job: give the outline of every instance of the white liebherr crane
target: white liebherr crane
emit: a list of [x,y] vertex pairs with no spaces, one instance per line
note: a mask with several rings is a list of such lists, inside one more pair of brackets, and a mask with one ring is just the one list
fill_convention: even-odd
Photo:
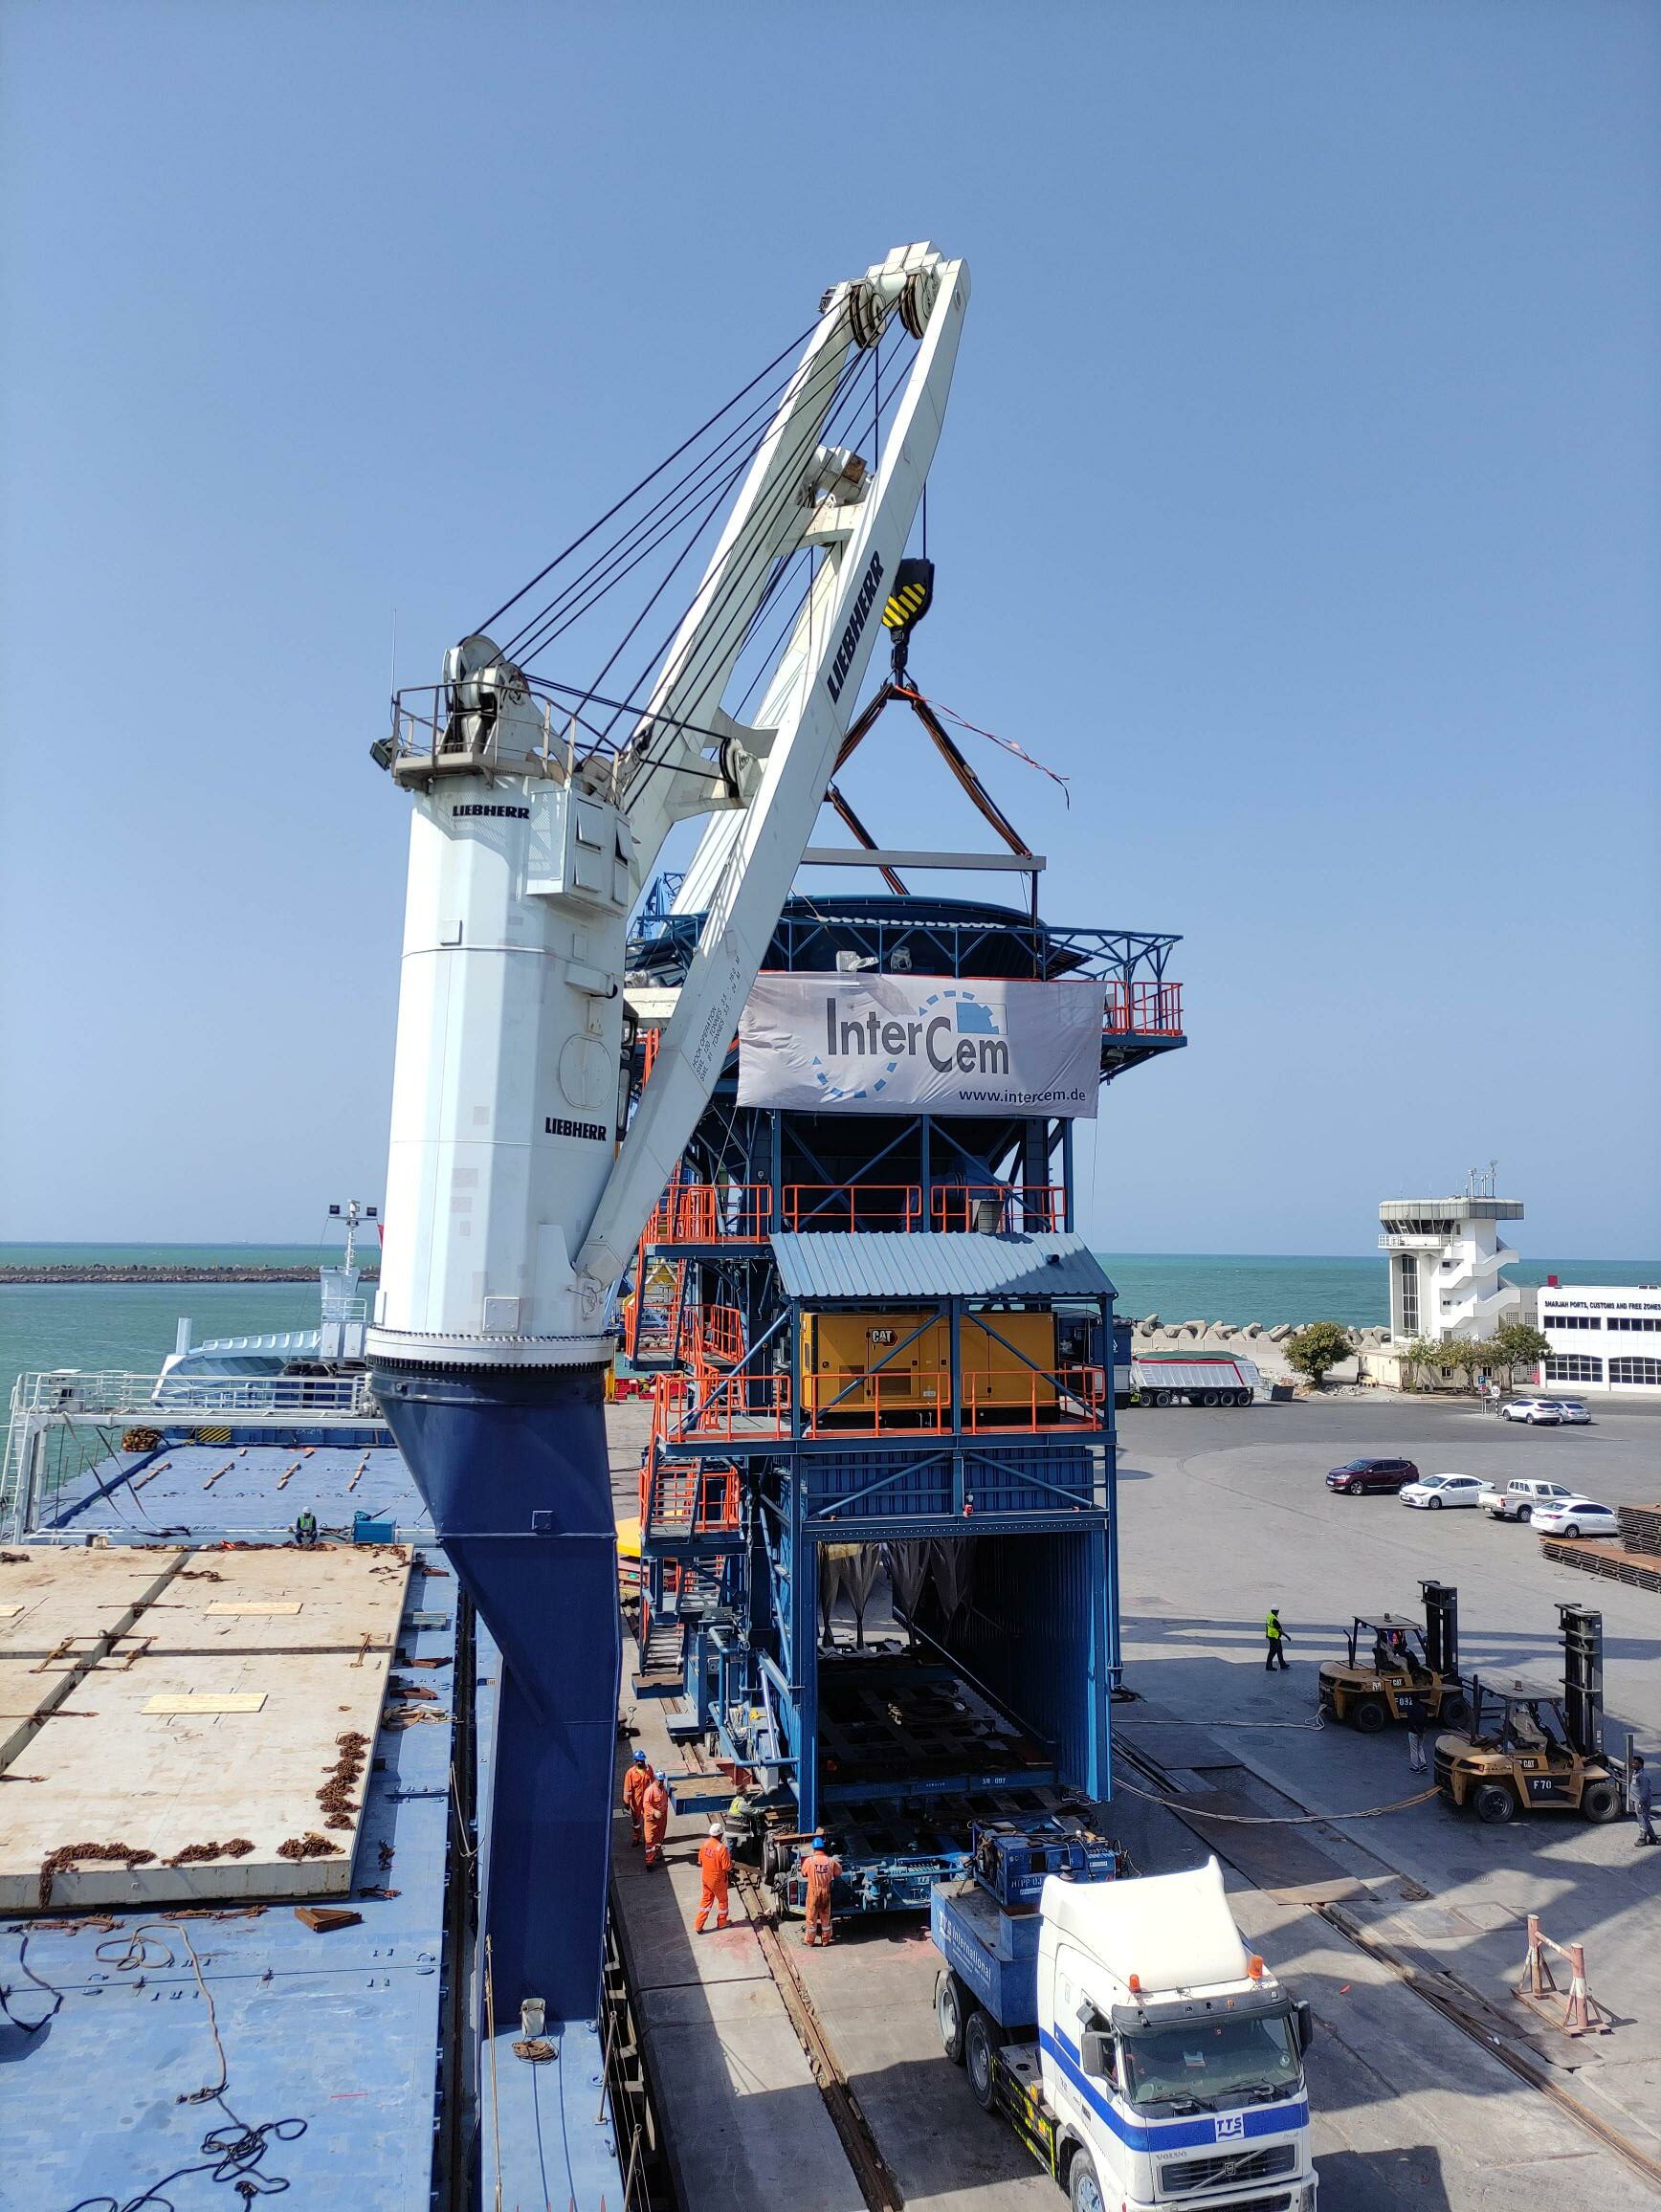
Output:
[[[824,798],[937,443],[970,284],[966,265],[920,244],[896,250],[862,277],[832,288],[635,728],[622,749],[581,752],[553,730],[517,668],[484,635],[466,638],[445,657],[446,718],[435,718],[428,750],[386,751],[395,781],[414,792],[380,1297],[366,1350],[372,1362],[456,1370],[595,1366],[610,1357],[609,1302],[647,1219],[709,1095]],[[631,1127],[616,1152],[628,918],[674,824],[713,812],[693,868],[709,918]],[[896,313],[919,341],[878,465],[819,441],[850,349],[874,346]],[[806,545],[826,553],[752,726],[733,720],[720,704],[746,631],[780,561]]]

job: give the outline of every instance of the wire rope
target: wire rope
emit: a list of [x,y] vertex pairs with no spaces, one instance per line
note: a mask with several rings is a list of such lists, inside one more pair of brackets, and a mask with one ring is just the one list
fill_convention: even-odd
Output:
[[[737,447],[737,466],[743,467],[760,442],[760,424],[772,419],[778,401],[788,387],[788,379],[777,386],[707,453],[703,455],[641,516],[607,546],[541,610],[521,625],[502,650],[511,657],[529,658],[547,641],[536,635],[549,623],[563,630],[587,609],[586,605],[570,615],[565,612],[604,572],[634,549],[630,542],[659,532],[653,545],[674,532],[678,511],[695,500],[709,476],[734,461],[729,448]],[[612,586],[607,583],[594,593],[595,600]]]
[[819,326],[823,317],[818,317],[782,349],[774,359],[603,515],[478,626],[483,632],[598,532],[728,412],[760,383],[801,347]]
[[[808,419],[780,472],[773,497],[753,510],[729,554],[727,570],[709,608],[702,644],[694,661],[676,674],[675,685],[695,690],[712,672],[730,647],[735,611],[746,627],[752,616],[742,612],[742,602],[747,595],[741,579],[749,552],[743,538],[752,533],[752,545],[772,530],[799,488],[800,468],[810,446],[833,441],[846,423],[857,418],[864,371],[881,350],[879,346],[845,365],[825,413]],[[640,790],[662,762],[637,755],[635,787]],[[684,620],[684,616],[649,660],[646,674],[661,664]]]

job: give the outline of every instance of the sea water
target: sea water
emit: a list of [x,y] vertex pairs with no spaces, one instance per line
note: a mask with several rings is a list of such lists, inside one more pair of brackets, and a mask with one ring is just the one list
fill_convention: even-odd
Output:
[[[194,1338],[311,1328],[319,1321],[319,1293],[315,1279],[285,1283],[180,1283],[0,1286],[0,1419],[17,1371],[55,1366],[155,1372],[173,1345],[178,1316],[190,1316]],[[1272,1324],[1331,1318],[1347,1326],[1384,1325],[1388,1319],[1385,1259],[1377,1252],[1362,1256],[1100,1254],[1118,1294],[1118,1311],[1139,1318],[1155,1315],[1167,1323],[1193,1320]],[[339,1247],[101,1245],[0,1245],[0,1263],[11,1265],[285,1266],[306,1269],[339,1258]],[[1564,1282],[1632,1284],[1661,1282],[1661,1263],[1539,1260],[1507,1271],[1519,1285],[1539,1285],[1554,1272]]]

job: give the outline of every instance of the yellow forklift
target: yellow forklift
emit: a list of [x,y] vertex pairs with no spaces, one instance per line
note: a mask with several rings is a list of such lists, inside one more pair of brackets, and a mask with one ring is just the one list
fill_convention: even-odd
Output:
[[1614,1820],[1623,1809],[1624,1793],[1619,1774],[1604,1756],[1601,1613],[1576,1604],[1559,1604],[1565,1660],[1561,1686],[1517,1679],[1471,1681],[1470,1718],[1458,1733],[1442,1734],[1435,1746],[1434,1779],[1445,1803],[1492,1825],[1508,1822],[1523,1811],[1568,1809],[1596,1824]]
[[1349,1724],[1364,1734],[1379,1733],[1392,1722],[1458,1725],[1466,1718],[1467,1708],[1458,1670],[1456,1588],[1427,1579],[1420,1583],[1425,1611],[1424,1622],[1389,1614],[1355,1617],[1348,1638],[1346,1661],[1325,1661],[1319,1669],[1318,1696],[1323,1716]]

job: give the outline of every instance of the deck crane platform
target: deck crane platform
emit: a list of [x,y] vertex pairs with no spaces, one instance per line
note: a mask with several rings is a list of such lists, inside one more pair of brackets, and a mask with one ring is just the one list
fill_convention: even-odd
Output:
[[[616,1286],[709,1095],[819,812],[901,564],[941,427],[969,290],[967,266],[919,243],[833,287],[764,431],[693,598],[621,744],[591,740],[590,695],[542,685],[483,630],[450,649],[430,712],[400,706],[374,757],[413,800],[381,1288],[366,1350],[377,1394],[463,1584],[502,1658],[483,1913],[493,1948],[497,2015],[540,1997],[553,2018],[591,2017],[598,2008],[620,1652],[603,1391]],[[706,919],[650,1078],[619,1144],[628,919],[677,822],[711,816],[692,867]],[[875,453],[830,442],[828,427],[849,365],[898,323],[916,343]],[[723,704],[736,665],[784,563],[806,547],[821,556],[751,722]]]

